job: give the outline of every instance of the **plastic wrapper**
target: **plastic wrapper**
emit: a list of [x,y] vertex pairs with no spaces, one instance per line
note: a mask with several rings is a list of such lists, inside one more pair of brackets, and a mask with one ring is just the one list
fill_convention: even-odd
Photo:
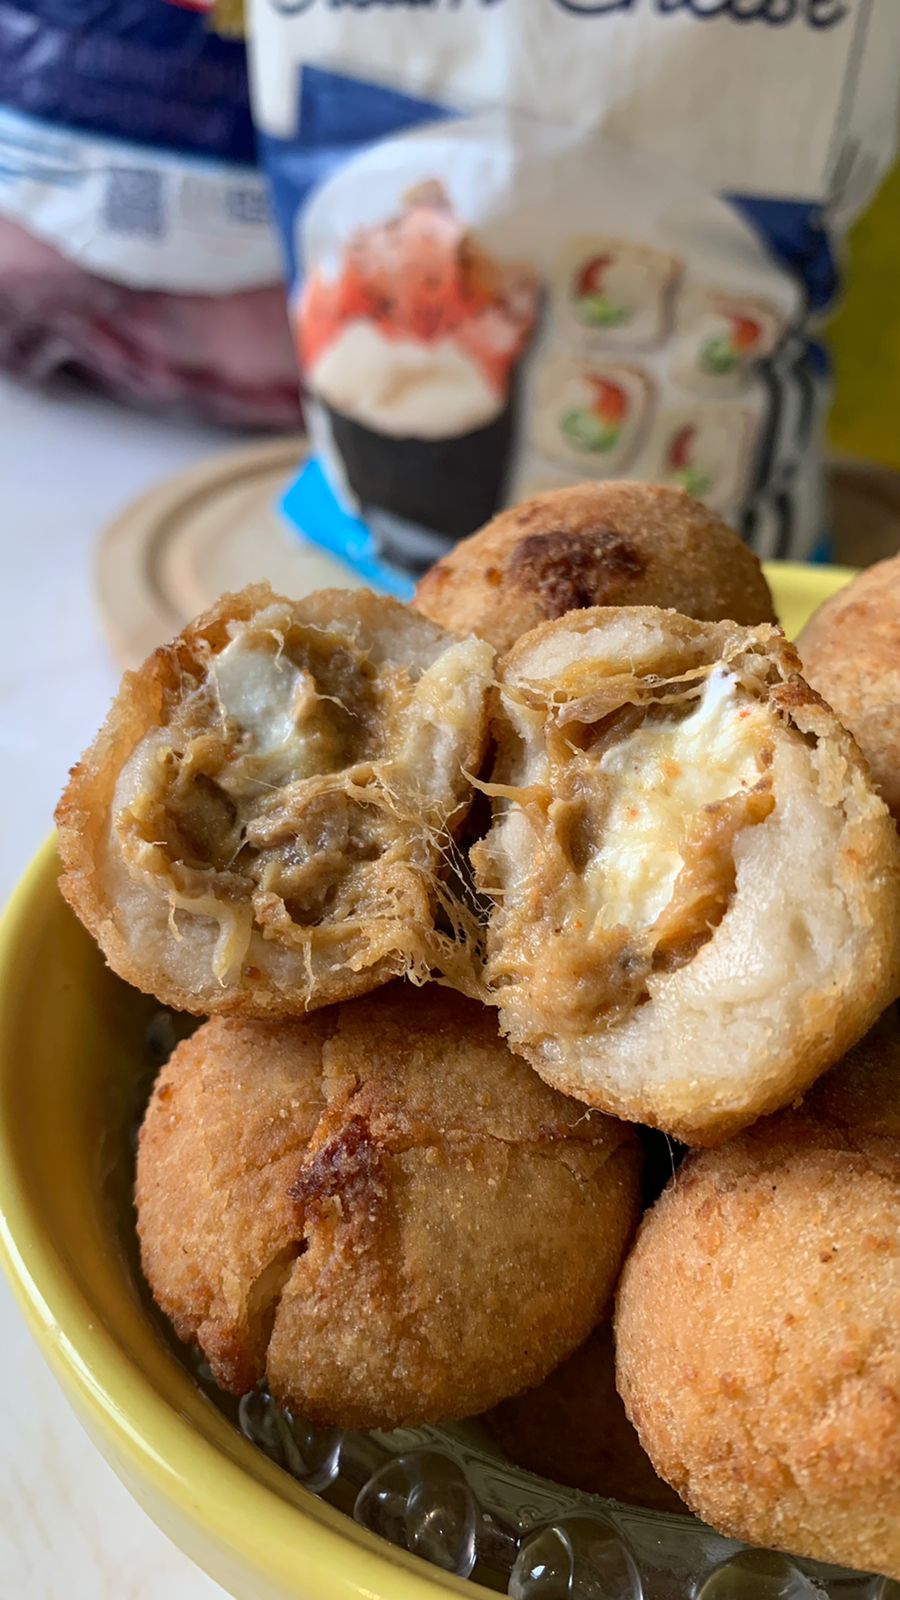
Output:
[[186,408],[237,427],[288,428],[299,420],[296,360],[285,313],[280,264],[263,180],[257,168],[242,41],[217,35],[208,16],[158,0],[127,0],[70,7],[44,0],[25,5],[0,0],[0,369],[40,382],[60,370],[78,373],[127,400],[158,407]]
[[305,531],[396,591],[503,505],[573,481],[623,477],[679,485],[725,516],[761,556],[806,558],[824,547],[820,443],[830,386],[818,325],[836,290],[840,241],[891,158],[900,78],[900,11],[888,0],[865,6],[828,0],[534,0],[526,27],[512,4],[338,7],[319,0],[282,6],[255,0],[252,16],[254,114],[286,254],[289,301],[315,454],[285,503]]

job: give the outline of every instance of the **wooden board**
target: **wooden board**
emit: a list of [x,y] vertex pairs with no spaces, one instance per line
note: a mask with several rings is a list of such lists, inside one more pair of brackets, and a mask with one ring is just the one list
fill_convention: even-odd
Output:
[[306,440],[298,436],[239,450],[169,478],[128,506],[102,536],[97,558],[96,589],[103,624],[115,654],[123,666],[136,666],[220,594],[265,577],[276,590],[295,596],[323,587],[358,587],[362,581],[347,567],[303,539],[277,513],[275,505],[306,453]]
[[[306,541],[278,515],[275,505],[306,453],[306,440],[299,436],[238,450],[168,479],[130,505],[104,533],[98,553],[97,594],[106,633],[122,666],[135,666],[222,593],[266,577],[276,590],[295,597],[320,587],[358,587],[362,580],[348,567]],[[830,479],[837,526],[837,549],[842,559],[858,565],[895,552],[900,544],[900,479],[841,460],[832,464]],[[766,567],[786,629],[795,633],[812,610],[847,577],[830,568],[773,563]]]

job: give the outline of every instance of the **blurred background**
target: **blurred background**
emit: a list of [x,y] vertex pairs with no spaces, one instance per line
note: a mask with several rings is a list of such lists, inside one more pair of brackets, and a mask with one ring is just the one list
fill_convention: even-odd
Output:
[[831,509],[835,527],[836,558],[850,565],[863,565],[896,552],[900,544],[900,242],[900,164],[895,164],[869,207],[851,231],[846,252],[844,287],[840,302],[826,325],[826,338],[834,360],[835,390],[829,428]]

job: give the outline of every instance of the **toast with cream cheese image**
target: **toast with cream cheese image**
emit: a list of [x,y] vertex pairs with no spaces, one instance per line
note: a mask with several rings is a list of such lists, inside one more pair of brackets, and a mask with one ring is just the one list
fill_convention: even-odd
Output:
[[623,363],[584,362],[557,356],[548,359],[536,376],[531,424],[533,445],[551,461],[577,468],[580,473],[603,477],[619,475],[633,459],[645,433],[652,401],[651,377],[635,365]]
[[563,313],[566,336],[576,338],[580,346],[599,349],[649,349],[663,342],[671,325],[673,293],[683,266],[676,256],[636,241],[595,234],[573,239],[563,253],[557,275],[557,294]]
[[671,350],[670,377],[679,386],[701,395],[720,398],[742,394],[751,382],[754,365],[771,355],[783,333],[784,321],[772,306],[760,300],[711,290],[699,286],[685,292],[679,300],[676,313],[676,329]]
[[682,405],[665,406],[655,418],[641,466],[640,477],[684,490],[714,510],[721,512],[736,507],[744,496],[753,460],[758,423],[751,409],[742,405],[687,402]]

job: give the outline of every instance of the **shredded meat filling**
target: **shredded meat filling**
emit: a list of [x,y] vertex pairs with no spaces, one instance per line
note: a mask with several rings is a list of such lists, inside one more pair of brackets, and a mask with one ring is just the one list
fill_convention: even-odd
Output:
[[245,626],[224,650],[210,659],[208,674],[171,706],[170,717],[147,757],[140,791],[118,822],[125,857],[140,869],[170,880],[174,906],[210,893],[225,902],[243,903],[263,933],[303,948],[310,936],[330,916],[352,923],[356,906],[361,918],[389,912],[404,878],[429,870],[427,841],[423,838],[420,865],[410,850],[408,800],[390,757],[401,743],[416,684],[402,664],[374,670],[352,639],[338,646],[318,629],[293,626],[281,634]]
[[[646,1000],[651,975],[672,970],[690,961],[725,917],[736,886],[735,841],[742,830],[762,823],[775,807],[771,776],[773,727],[754,682],[749,691],[732,672],[717,669],[673,683],[632,679],[629,702],[610,706],[614,685],[576,705],[581,714],[600,713],[594,722],[574,716],[575,705],[562,699],[543,710],[546,781],[504,792],[528,817],[532,848],[530,865],[506,909],[504,942],[492,961],[491,983],[497,989],[527,969],[530,1000],[557,1036],[600,1024],[615,1025],[627,1011]],[[531,691],[523,699],[523,715],[537,711]]]

